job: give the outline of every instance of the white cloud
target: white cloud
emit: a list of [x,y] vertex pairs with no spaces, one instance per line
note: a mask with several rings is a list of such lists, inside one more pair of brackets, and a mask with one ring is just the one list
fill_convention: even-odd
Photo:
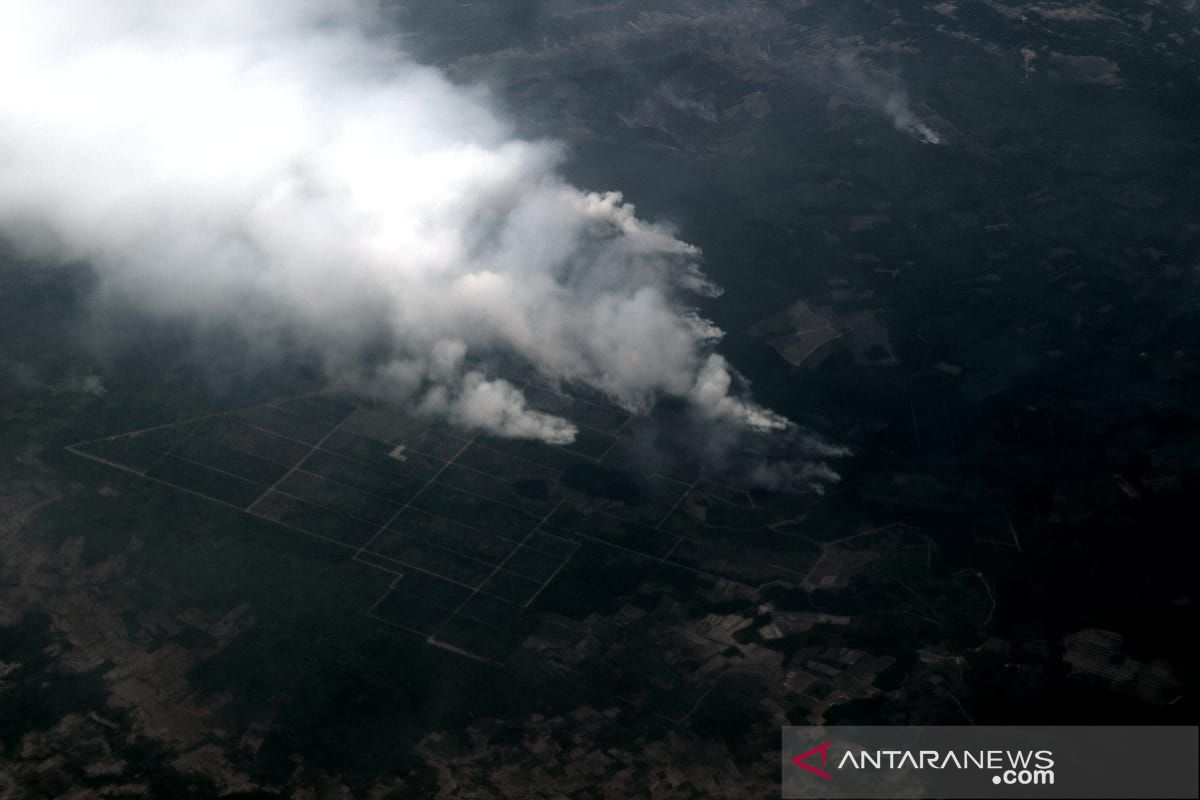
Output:
[[454,85],[436,71],[398,58],[364,32],[362,11],[350,0],[201,0],[168,4],[152,0],[6,0],[0,7],[0,232],[42,257],[88,260],[101,276],[101,296],[174,318],[234,325],[264,348],[297,331],[318,352],[328,375],[499,435],[570,441],[572,425],[529,408],[518,387],[471,370],[470,357],[515,356],[549,380],[583,383],[631,409],[646,409],[661,395],[687,397],[706,415],[759,430],[786,427],[786,420],[733,393],[730,367],[711,351],[722,332],[692,311],[681,297],[719,293],[700,271],[700,253],[666,228],[641,220],[619,194],[582,192],[560,178],[558,145],[516,138],[479,89]]

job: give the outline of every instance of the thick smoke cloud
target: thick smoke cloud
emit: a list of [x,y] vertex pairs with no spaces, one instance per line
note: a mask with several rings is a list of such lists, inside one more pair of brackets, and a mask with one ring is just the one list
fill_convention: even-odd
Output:
[[619,193],[585,193],[560,178],[561,149],[552,142],[522,141],[490,108],[483,91],[453,84],[435,71],[404,60],[368,34],[369,18],[350,0],[195,0],[186,4],[136,0],[7,0],[0,8],[0,232],[38,256],[88,261],[100,273],[102,296],[172,318],[235,326],[264,352],[298,334],[316,350],[327,376],[499,435],[567,442],[576,432],[567,421],[529,409],[519,388],[469,366],[493,355],[516,358],[550,381],[587,385],[630,409],[645,410],[663,396],[685,398],[703,418],[750,430],[781,430],[790,423],[738,394],[733,370],[713,349],[722,332],[688,307],[685,297],[718,293],[700,272],[700,253],[666,229],[639,219]]

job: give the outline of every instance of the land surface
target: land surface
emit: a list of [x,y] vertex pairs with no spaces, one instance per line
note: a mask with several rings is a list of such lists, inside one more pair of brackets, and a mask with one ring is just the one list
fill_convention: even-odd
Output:
[[262,369],[212,362],[213,341],[140,319],[90,342],[88,266],[31,264],[4,250],[0,308],[0,797],[766,797],[778,791],[778,727],[790,723],[1196,723],[1196,500],[1200,485],[1200,12],[1194,2],[611,2],[465,3],[424,1],[386,4],[381,37],[464,82],[484,82],[526,135],[566,140],[569,178],[583,187],[623,190],[645,217],[673,222],[727,292],[701,309],[730,333],[721,349],[750,379],[760,401],[853,450],[824,494],[782,495],[736,485],[676,459],[646,459],[644,443],[669,436],[670,409],[637,418],[597,397],[516,372],[535,404],[576,421],[582,435],[568,448],[495,439],[413,418],[317,382],[301,361]]

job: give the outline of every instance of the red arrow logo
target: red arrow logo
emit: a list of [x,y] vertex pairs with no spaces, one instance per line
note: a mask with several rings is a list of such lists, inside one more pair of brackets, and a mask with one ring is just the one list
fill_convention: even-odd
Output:
[[827,760],[828,752],[831,742],[826,742],[798,755],[794,756],[791,760],[793,764],[826,780],[831,780],[831,775],[827,772],[807,763],[807,759],[819,753],[821,766],[824,766]]

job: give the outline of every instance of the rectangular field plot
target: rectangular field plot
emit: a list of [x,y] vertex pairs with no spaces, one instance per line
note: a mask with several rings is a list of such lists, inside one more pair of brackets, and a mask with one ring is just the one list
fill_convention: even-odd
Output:
[[518,508],[541,517],[558,502],[559,493],[555,485],[539,477],[527,478],[515,477],[511,480],[500,479],[456,464],[448,465],[438,477],[437,484],[449,487]]
[[506,559],[516,548],[519,542],[486,531],[465,526],[448,519],[435,516],[414,508],[405,508],[391,523],[388,530],[372,543],[370,549],[383,555],[391,555],[386,548],[387,534],[402,536],[444,549],[494,566]]
[[500,569],[485,579],[480,587],[481,592],[519,606],[523,606],[535,596],[542,586],[542,582],[518,575],[505,569]]
[[229,474],[167,454],[146,475],[152,478],[243,509],[247,507],[266,488]]
[[386,523],[400,509],[400,503],[394,500],[375,495],[349,485],[335,482],[305,470],[294,470],[277,486],[277,490],[306,500],[347,516],[361,520],[377,527]]
[[346,457],[318,450],[303,462],[302,470],[379,497],[396,505],[403,505],[425,485],[427,480],[412,476],[400,468],[384,464],[370,466]]
[[230,416],[275,434],[303,444],[314,445],[333,428],[336,423],[328,423],[304,418],[272,406],[257,406],[252,408],[235,412]]
[[409,632],[428,637],[451,616],[452,611],[435,605],[422,598],[390,591],[377,605],[371,613],[373,617]]
[[[433,636],[433,642],[474,657],[493,662],[501,662],[521,643],[528,631],[529,624],[514,608],[502,615],[496,611],[505,609],[505,605],[492,600],[487,607],[493,611],[488,621],[481,621],[464,613],[455,615],[438,628]],[[473,610],[478,613],[482,605]]]
[[563,561],[570,557],[580,546],[578,542],[572,539],[550,533],[544,530],[540,529],[530,535],[526,541],[524,548],[537,551]]
[[533,440],[505,439],[481,435],[475,439],[475,444],[489,450],[499,452],[511,457],[530,462],[558,472],[580,463],[586,463],[590,460],[586,456]]
[[186,442],[195,432],[199,423],[192,423],[122,436],[76,445],[75,449],[80,453],[144,474],[163,458],[166,453]]
[[259,516],[343,545],[350,548],[357,548],[366,543],[375,532],[375,527],[363,521],[354,519],[308,502],[274,492],[270,492],[254,503],[253,512]]
[[354,412],[341,426],[343,430],[395,446],[402,445],[407,449],[443,460],[450,459],[466,445],[467,440],[449,433],[429,421],[416,419],[391,409],[365,408]]
[[672,549],[678,537],[669,535],[650,527],[634,523],[601,513],[584,514],[572,508],[563,506],[551,517],[551,521],[556,527],[572,531],[655,558],[661,558]]
[[398,451],[393,445],[343,430],[338,430],[329,436],[322,445],[323,450],[352,459],[368,467],[428,480],[440,470],[444,462],[438,459],[413,451]]
[[349,402],[327,395],[316,394],[280,401],[268,407],[278,408],[297,417],[324,426],[327,430],[338,424],[354,411],[355,406]]
[[555,556],[534,549],[526,545],[516,550],[504,564],[504,570],[526,577],[541,584],[552,577],[571,554]]
[[499,478],[508,480],[529,479],[537,479],[552,482],[562,470],[515,455],[477,441],[468,447],[455,459],[453,463]]
[[210,438],[201,438],[198,434],[173,450],[171,454],[229,473],[257,485],[270,486],[287,471],[287,467],[232,448]]
[[411,532],[400,532],[389,529],[379,533],[372,541],[370,552],[383,556],[406,568],[418,570],[473,589],[481,585],[494,570],[494,566],[439,546]]
[[611,514],[620,518],[652,527],[656,526],[668,516],[689,488],[688,484],[660,475],[638,476],[637,485],[641,497],[638,502],[613,504],[605,510]]
[[[759,547],[748,553],[745,542],[700,530],[693,518],[701,500],[687,498],[690,484],[647,472],[647,466],[624,442],[630,435],[630,415],[595,398],[583,399],[535,385],[527,390],[530,406],[567,418],[579,426],[576,441],[566,446],[469,434],[380,405],[356,406],[341,397],[314,394],[71,446],[74,452],[242,510],[288,529],[298,542],[312,536],[323,541],[315,546],[339,559],[351,559],[379,580],[384,572],[394,581],[367,613],[376,620],[458,654],[501,664],[530,633],[530,607],[582,603],[596,591],[607,592],[657,573],[704,572],[706,577],[783,574],[806,568],[820,554],[814,547],[765,540],[776,533],[755,527],[748,533]],[[754,512],[750,503],[731,508],[730,514]]]
[[460,585],[454,584],[430,575],[417,572],[406,573],[393,584],[392,590],[409,596],[422,597],[434,604],[452,611],[460,607],[472,594],[471,590]]
[[412,500],[413,507],[510,539],[521,540],[536,526],[540,518],[530,513],[511,508],[488,499],[468,494],[436,483]]
[[212,441],[235,450],[290,468],[304,458],[312,447],[253,426],[233,416],[225,416],[203,422],[195,437]]
[[385,622],[424,636],[437,636],[443,643],[474,657],[501,658],[505,651],[497,646],[498,641],[507,646],[514,635],[520,635],[523,625],[518,608],[503,601],[476,594],[464,587],[425,573],[410,571],[400,576],[370,614]]
[[382,531],[371,540],[367,553],[385,557],[399,567],[418,570],[466,586],[516,605],[527,604],[568,560],[578,546],[575,542],[547,534],[534,534],[526,544],[462,525],[444,518],[433,516],[414,508],[407,508],[402,511],[386,530]]
[[511,603],[483,594],[477,593],[470,596],[457,610],[456,614],[495,627],[510,627],[519,617],[521,612],[519,608]]

